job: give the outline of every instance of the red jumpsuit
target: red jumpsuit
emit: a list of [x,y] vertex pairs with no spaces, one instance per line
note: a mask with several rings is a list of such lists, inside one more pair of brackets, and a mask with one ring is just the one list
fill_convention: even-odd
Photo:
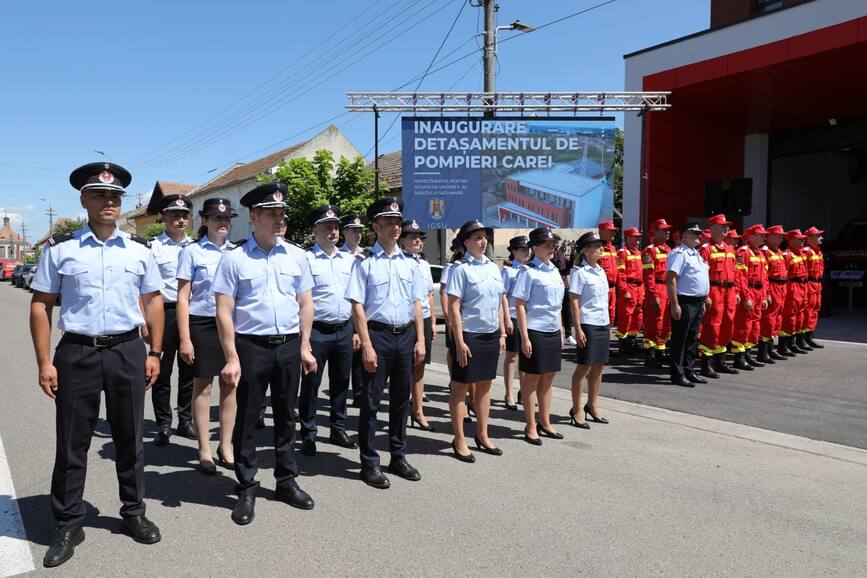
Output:
[[[768,293],[767,270],[767,262],[763,252],[759,249],[754,250],[748,245],[737,248],[738,276],[738,284],[741,301],[736,308],[731,344],[731,352],[736,353],[742,353],[758,344],[760,335],[760,323],[763,313],[762,304],[767,298]],[[748,311],[745,306],[748,300],[752,303],[752,308]]]
[[807,286],[807,305],[806,318],[804,323],[803,330],[810,331],[814,331],[818,322],[818,318],[822,300],[822,281],[824,274],[824,257],[821,249],[813,249],[810,247],[805,247],[803,251],[807,260],[808,283]]
[[766,258],[768,266],[768,294],[770,301],[768,309],[763,313],[760,325],[762,341],[771,341],[779,335],[782,323],[782,311],[787,292],[787,266],[783,252],[779,248],[772,250],[766,246],[761,248]]
[[738,291],[736,284],[737,279],[736,256],[733,248],[723,241],[718,244],[712,242],[701,248],[701,255],[709,265],[710,293],[711,304],[703,316],[699,346],[700,353],[706,356],[724,353],[731,338]]
[[[666,341],[670,334],[670,319],[666,286],[667,259],[670,249],[666,243],[656,244],[652,243],[643,250],[642,259],[642,266],[644,286],[644,308],[643,312],[644,324],[644,345],[646,349],[655,348],[659,350],[666,350]],[[658,309],[653,306],[654,296],[659,300],[660,305]]]
[[803,328],[807,304],[807,291],[808,277],[807,262],[801,249],[790,248],[784,254],[787,271],[788,289],[782,312],[782,322],[780,335],[784,337],[790,337],[800,332]]
[[609,309],[609,323],[613,326],[615,322],[616,300],[616,291],[619,275],[617,249],[612,243],[608,242],[602,246],[602,255],[598,263],[602,267],[606,274],[609,287],[608,303]]
[[[638,248],[631,250],[625,247],[620,249],[618,253],[619,267],[617,309],[617,324],[618,330],[616,335],[619,339],[636,336],[641,328],[642,320],[642,306],[644,295],[644,285],[642,275],[642,262],[641,252]],[[624,295],[629,292],[631,299],[625,299]]]

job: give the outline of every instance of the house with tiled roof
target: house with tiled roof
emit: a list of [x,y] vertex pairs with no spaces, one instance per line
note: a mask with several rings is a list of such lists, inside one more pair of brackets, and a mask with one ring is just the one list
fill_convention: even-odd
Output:
[[26,244],[24,240],[11,226],[10,218],[7,215],[3,217],[3,225],[0,229],[0,259],[20,260]]
[[240,198],[255,187],[257,175],[272,171],[282,162],[295,158],[313,159],[316,152],[320,150],[329,150],[337,161],[342,157],[353,159],[362,155],[357,149],[335,125],[330,125],[325,130],[308,140],[291,146],[256,160],[245,163],[238,163],[196,188],[191,195],[194,207],[192,229],[196,231],[201,221],[197,211],[207,198],[227,198],[241,215],[233,221],[231,237],[236,239],[248,236],[251,230],[248,213],[240,207]]
[[[401,151],[392,152],[380,155],[379,160],[379,179],[380,183],[384,183],[388,186],[389,194],[400,197],[402,196],[402,158]],[[372,161],[365,165],[365,169],[372,171],[375,169],[375,163]]]
[[[145,203],[121,215],[119,223],[121,229],[127,232],[141,234],[147,226],[158,221],[159,215],[151,215],[146,212],[147,203]],[[157,180],[151,194],[166,195],[178,194],[189,195],[197,186],[193,184],[188,184]]]

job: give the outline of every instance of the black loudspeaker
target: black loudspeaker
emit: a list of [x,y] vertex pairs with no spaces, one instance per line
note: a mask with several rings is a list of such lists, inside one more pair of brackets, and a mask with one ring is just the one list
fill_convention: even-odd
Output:
[[705,193],[705,214],[709,216],[716,214],[723,213],[729,216],[745,216],[750,215],[752,202],[752,178],[739,178],[737,179],[725,179],[706,182]]

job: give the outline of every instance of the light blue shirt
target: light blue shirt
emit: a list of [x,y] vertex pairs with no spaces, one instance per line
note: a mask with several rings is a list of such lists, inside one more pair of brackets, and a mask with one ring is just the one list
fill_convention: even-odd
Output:
[[709,267],[697,250],[689,248],[685,245],[680,244],[669,252],[667,263],[667,269],[677,274],[677,294],[695,297],[706,297],[709,292]]
[[234,247],[227,239],[221,247],[210,241],[206,235],[197,241],[186,246],[180,255],[177,274],[177,279],[191,282],[189,314],[199,316],[216,317],[216,307],[213,282],[217,267],[224,252]]
[[63,331],[92,336],[122,334],[143,325],[144,321],[139,300],[140,295],[159,291],[164,285],[149,247],[130,239],[127,233],[117,230],[104,242],[97,239],[89,227],[85,226],[73,233],[72,239],[52,245],[45,244],[31,287],[36,291],[61,295],[60,316],[58,326]]
[[351,317],[351,305],[345,296],[346,288],[348,284],[353,264],[357,259],[349,252],[336,250],[330,258],[317,243],[313,248],[305,254],[312,272],[314,284],[312,292],[314,305],[314,320],[331,324],[343,323]]
[[565,288],[558,269],[552,262],[544,263],[535,257],[527,266],[519,270],[512,291],[512,298],[525,301],[525,306],[528,329],[544,332],[553,332],[562,329],[561,313]]
[[509,311],[508,311],[510,318],[515,319],[517,316],[515,308],[514,298],[511,294],[518,272],[525,266],[516,260],[512,262],[511,266],[503,268],[501,274],[502,280],[504,287],[505,293],[508,297]]
[[151,250],[164,283],[161,293],[164,301],[172,303],[177,302],[177,272],[180,252],[193,241],[185,232],[183,240],[176,243],[164,232],[151,241]]
[[[428,295],[432,294],[434,287],[433,279],[430,265],[426,260],[421,258],[419,254],[409,254],[418,263],[420,272],[427,291]],[[430,299],[427,297],[421,300],[422,310],[422,315],[423,319],[431,318]]]
[[361,258],[361,259],[365,258],[364,249],[360,245],[356,247],[354,251],[350,250],[347,244],[344,243],[339,249],[340,251],[351,255],[357,258]]
[[603,268],[599,265],[591,266],[585,259],[580,267],[575,265],[570,272],[569,281],[569,292],[578,296],[580,309],[580,323],[597,326],[606,326],[610,324],[608,301],[609,289],[607,277]]
[[362,304],[368,321],[375,321],[392,325],[405,325],[414,319],[414,302],[427,299],[427,291],[417,263],[413,258],[406,256],[397,246],[391,255],[387,254],[378,242],[373,246],[370,257],[354,262],[346,295],[347,299]]
[[268,252],[259,247],[252,232],[244,244],[224,254],[217,268],[213,284],[214,292],[230,296],[235,299],[233,318],[236,333],[250,335],[282,335],[300,332],[299,306],[297,299],[299,295],[313,288],[313,280],[308,262],[303,250],[279,238],[275,246]]
[[499,311],[505,289],[498,266],[483,254],[480,260],[468,254],[464,259],[464,263],[452,269],[447,293],[461,299],[461,316],[463,324],[463,331],[470,333],[489,334],[499,330]]

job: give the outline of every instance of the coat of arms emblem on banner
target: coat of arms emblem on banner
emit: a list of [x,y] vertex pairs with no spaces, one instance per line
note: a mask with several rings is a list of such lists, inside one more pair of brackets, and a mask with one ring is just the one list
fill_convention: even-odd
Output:
[[429,214],[431,218],[435,220],[439,220],[443,218],[444,214],[444,200],[440,199],[434,199],[429,201]]

